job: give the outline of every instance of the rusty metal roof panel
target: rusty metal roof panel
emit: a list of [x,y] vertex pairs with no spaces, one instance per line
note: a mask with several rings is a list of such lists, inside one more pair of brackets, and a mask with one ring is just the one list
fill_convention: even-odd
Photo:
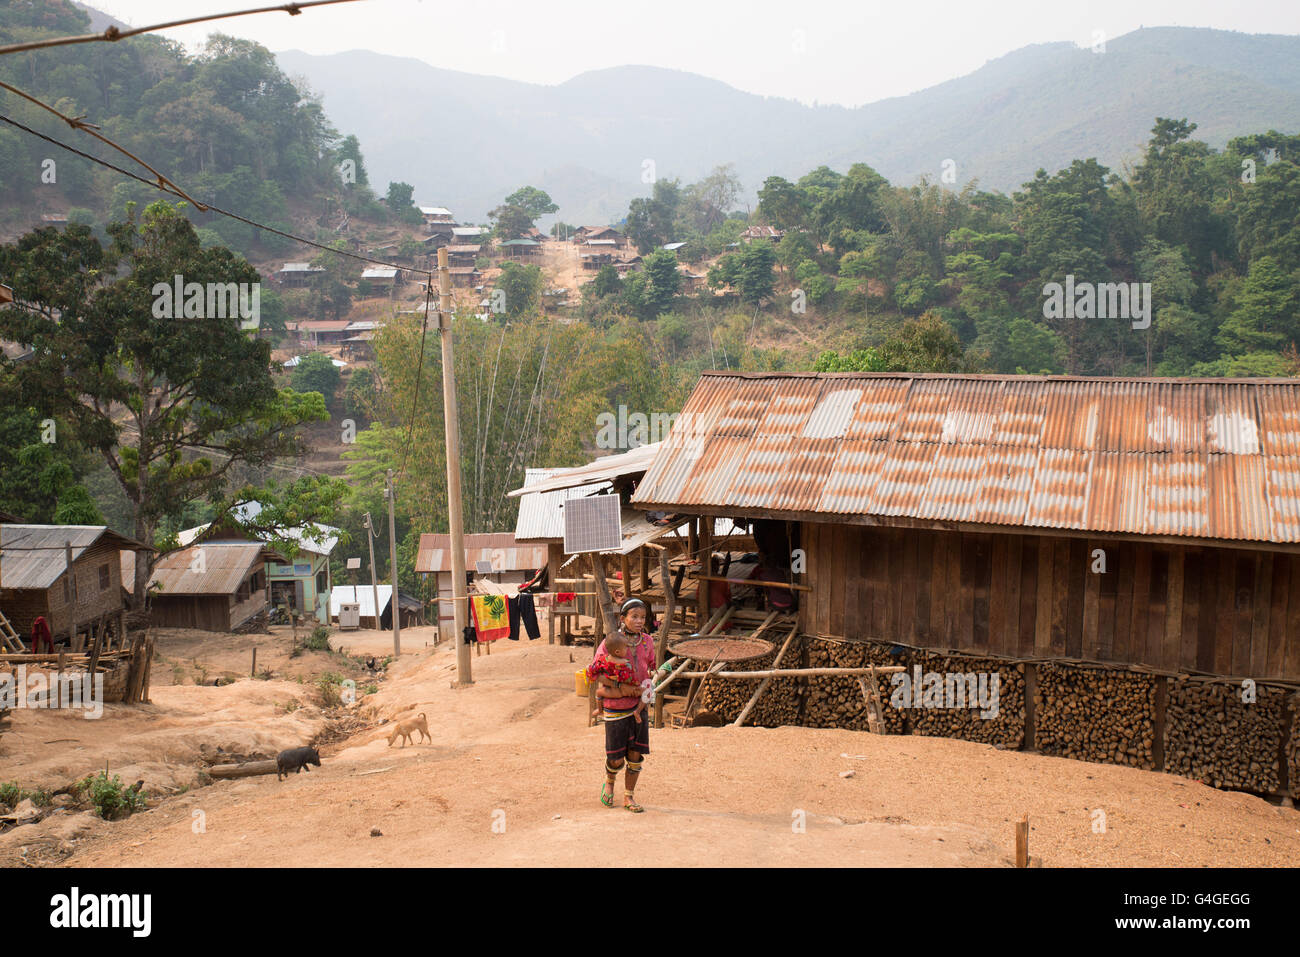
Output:
[[1002,397],[1002,405],[995,422],[990,441],[995,445],[1036,446],[1040,445],[1045,417],[1045,395],[1041,379],[1019,381],[1006,381]]
[[1090,452],[1074,449],[1043,448],[1039,450],[1025,524],[1031,526],[1066,528],[1083,528],[1087,501],[1085,493],[1093,457]]
[[980,380],[964,382],[954,389],[943,419],[939,440],[944,443],[975,444],[986,445],[991,443],[995,428],[1002,409],[1006,383],[1000,380]]
[[1194,453],[1171,453],[1166,456],[1151,456],[1148,472],[1147,501],[1147,515],[1144,527],[1135,530],[1145,534],[1209,537],[1209,526],[1205,456]]
[[993,445],[989,447],[971,520],[982,523],[1024,525],[1038,457],[1037,448]]
[[[678,500],[682,504],[700,504],[735,505],[739,480],[743,475],[739,469],[750,448],[750,439],[737,436],[714,436],[706,444]],[[643,492],[639,487],[638,496]]]
[[941,380],[920,379],[916,381],[908,396],[892,438],[899,442],[938,442],[942,439],[945,415],[952,400],[953,389]]
[[1201,386],[1180,382],[1162,383],[1149,411],[1148,432],[1152,451],[1188,452],[1204,448],[1205,439],[1204,390]]
[[1074,380],[1070,381],[1045,381],[1044,386],[1044,425],[1040,440],[1040,446],[1051,449],[1092,450],[1096,448],[1100,425],[1101,385],[1095,382]]
[[940,443],[931,463],[928,484],[915,512],[916,517],[936,520],[973,521],[979,503],[979,490],[982,483],[989,446],[969,443]]
[[930,479],[931,464],[939,447],[937,442],[896,442],[881,463],[879,477],[873,490],[871,506],[867,510],[870,514],[900,516],[913,516],[920,506]]
[[876,441],[845,439],[832,459],[830,471],[823,483],[821,495],[816,501],[815,511],[839,514],[866,514],[873,499],[875,486],[890,443]]
[[718,409],[701,439],[661,450],[632,499],[637,504],[733,507],[841,515],[866,515],[1227,540],[1300,541],[1300,382],[1288,380],[1226,380],[870,374],[705,373],[686,410]]
[[836,463],[837,440],[830,438],[813,439],[801,438],[792,441],[783,466],[777,478],[773,498],[773,508],[796,510],[820,499],[826,483]]
[[900,411],[906,402],[912,383],[912,379],[902,378],[858,380],[854,379],[835,380],[836,388],[851,388],[861,390],[861,395],[844,438],[849,441],[870,440],[881,440],[889,438],[896,426]]
[[1097,452],[1093,457],[1085,517],[1085,527],[1101,531],[1123,531],[1144,530],[1147,517],[1146,491],[1148,482],[1149,457],[1135,452]]
[[1294,389],[1282,387],[1263,387],[1258,390],[1257,399],[1261,419],[1263,423],[1262,452],[1267,456],[1300,456],[1300,397]]
[[1227,453],[1237,455],[1254,455],[1260,453],[1261,430],[1255,400],[1256,388],[1240,383],[1226,383],[1206,387],[1205,397],[1206,450],[1211,453]]
[[1257,541],[1269,539],[1271,531],[1271,516],[1267,506],[1265,464],[1264,457],[1259,455],[1225,455],[1208,455],[1206,471],[1208,487],[1207,504],[1210,508],[1208,533],[1211,537]]
[[1265,472],[1267,496],[1271,511],[1271,540],[1281,542],[1300,542],[1300,469],[1294,457],[1267,456],[1265,460]]

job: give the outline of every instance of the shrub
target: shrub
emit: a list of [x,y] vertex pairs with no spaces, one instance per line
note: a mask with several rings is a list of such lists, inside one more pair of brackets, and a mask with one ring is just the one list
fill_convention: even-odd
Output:
[[329,630],[325,626],[319,625],[312,630],[309,636],[304,639],[304,647],[309,650],[330,652],[331,648],[329,642]]
[[5,782],[0,784],[0,803],[10,808],[14,807],[21,799],[22,792],[20,786],[15,782]]
[[145,801],[142,794],[128,786],[124,787],[119,776],[115,774],[110,778],[106,770],[82,779],[74,785],[74,792],[79,796],[86,796],[102,818],[106,820],[112,820],[129,815],[145,807]]

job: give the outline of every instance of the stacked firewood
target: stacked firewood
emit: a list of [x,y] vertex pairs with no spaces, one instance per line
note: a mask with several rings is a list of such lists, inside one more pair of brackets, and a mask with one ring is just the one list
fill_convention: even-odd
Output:
[[1150,769],[1154,767],[1154,725],[1156,680],[1152,675],[1045,663],[1038,666],[1037,691],[1035,695],[1035,744],[1045,753],[1094,762],[1119,764]]
[[[1168,699],[1165,716],[1165,770],[1218,787],[1236,788],[1268,793],[1277,791],[1280,785],[1280,760],[1289,691],[1259,685],[1247,690],[1239,684],[1225,684],[1182,678],[1168,680]],[[1289,767],[1295,775],[1297,766],[1292,756]]]
[[[1000,660],[941,655],[918,650],[912,653],[906,682],[898,681],[892,696],[884,701],[887,709],[904,708],[910,733],[955,738],[1018,749],[1023,742],[1025,721],[1024,666]],[[920,692],[916,691],[917,679],[916,666],[920,666]]]
[[[805,726],[869,731],[867,708],[860,684],[855,676],[818,676],[809,676],[803,722]],[[808,639],[808,667],[833,667],[902,666],[910,664],[910,650],[902,649],[899,657],[891,655],[889,645],[875,643],[830,641],[819,639]],[[906,733],[904,712],[889,705],[893,687],[890,674],[876,675],[877,690],[880,697],[886,732],[897,734]],[[863,681],[871,682],[869,674]]]
[[[798,724],[803,678],[773,678],[746,720],[746,725],[769,727]],[[735,720],[758,687],[761,679],[746,680],[710,678],[703,680],[699,710],[710,712],[728,723]],[[776,649],[761,657],[747,661],[728,663],[724,671],[750,671],[770,669],[777,653]],[[792,668],[800,666],[797,646],[792,644],[781,663],[780,668]],[[709,661],[696,661],[693,669],[703,671],[708,669]]]
[[1300,694],[1292,694],[1289,699],[1289,706],[1291,710],[1291,728],[1287,746],[1287,765],[1289,772],[1289,786],[1291,797],[1300,798]]

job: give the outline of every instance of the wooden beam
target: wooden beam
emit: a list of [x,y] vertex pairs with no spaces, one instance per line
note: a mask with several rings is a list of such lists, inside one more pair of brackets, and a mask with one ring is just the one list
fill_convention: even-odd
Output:
[[[744,722],[755,705],[772,680],[771,676],[764,678],[738,716],[732,724],[733,728],[743,726]],[[790,645],[793,641],[798,631],[797,623],[791,630],[784,643],[772,663],[773,670],[779,668],[781,661]]]
[[738,579],[708,575],[700,575],[696,577],[701,580],[724,582],[732,584],[756,586],[761,587],[776,587],[790,590],[811,592],[814,588],[806,585],[776,581],[769,581],[758,579]]
[[695,678],[712,677],[728,679],[750,680],[768,677],[791,677],[815,675],[838,675],[845,676],[894,673],[906,671],[906,668],[899,666],[877,666],[873,668],[847,668],[827,667],[780,670],[765,670],[745,672],[708,671],[704,672],[684,672],[681,677]]

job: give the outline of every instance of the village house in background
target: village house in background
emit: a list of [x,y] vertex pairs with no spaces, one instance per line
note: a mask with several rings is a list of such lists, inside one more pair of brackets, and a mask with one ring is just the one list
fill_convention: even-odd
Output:
[[156,564],[149,583],[150,622],[153,626],[188,628],[216,632],[232,632],[268,609],[269,593],[266,563],[286,561],[280,553],[259,543],[242,542],[222,544],[203,542],[166,554]]
[[[465,566],[471,581],[487,580],[502,586],[516,586],[529,580],[536,571],[547,566],[547,549],[539,545],[521,545],[512,533],[469,533],[464,536]],[[439,600],[437,616],[440,641],[454,638],[452,563],[450,534],[421,534],[415,570],[418,574],[435,576],[430,592]]]
[[44,616],[54,639],[68,641],[75,650],[92,645],[96,636],[109,631],[119,642],[125,634],[125,609],[121,557],[128,554],[134,562],[136,550],[151,551],[148,547],[101,526],[0,524],[0,612],[20,639],[28,644],[34,618]]

